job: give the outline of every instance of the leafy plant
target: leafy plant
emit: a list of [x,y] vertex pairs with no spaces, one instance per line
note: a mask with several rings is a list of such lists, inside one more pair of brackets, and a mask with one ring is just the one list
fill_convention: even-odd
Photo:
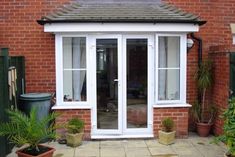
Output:
[[41,120],[37,118],[37,111],[34,107],[31,111],[29,117],[25,114],[18,110],[7,110],[8,116],[9,114],[9,122],[4,123],[0,123],[0,136],[7,136],[10,142],[16,145],[20,146],[25,144],[29,145],[28,149],[31,150],[39,151],[39,145],[42,140],[49,139],[55,139],[56,137],[55,129],[54,124],[49,122],[51,122],[58,116],[54,113],[50,114],[42,119]]
[[[205,120],[205,118],[203,118],[203,121],[202,121],[203,113],[204,113],[206,112],[202,110],[202,106],[198,102],[197,100],[192,106],[191,110],[190,110],[192,115],[195,119],[197,122],[204,122]],[[210,105],[207,111],[208,114],[208,118],[209,117],[207,122],[208,124],[212,123],[215,117],[217,112],[217,107],[216,109],[215,105]]]
[[169,132],[173,131],[174,124],[174,120],[173,122],[172,118],[167,117],[169,118],[164,118],[162,121],[163,131]]
[[216,137],[214,142],[219,143],[217,142],[221,141],[227,144],[228,150],[228,154],[233,157],[235,157],[235,97],[234,97],[229,100],[229,105],[227,109],[224,112],[222,116],[222,117],[224,120],[223,134],[220,136]]
[[[200,65],[195,75],[195,78],[197,82],[197,86],[199,91],[200,91],[201,97],[201,104],[197,102],[193,105],[197,105],[192,108],[193,112],[193,114],[198,122],[204,122],[205,120],[204,113],[205,115],[205,102],[206,92],[209,87],[211,87],[212,83],[213,83],[212,68],[212,62],[209,60],[204,60]],[[213,111],[214,108],[209,107],[209,113],[213,112]],[[214,116],[214,112],[210,117],[210,119]],[[210,110],[211,108],[212,110]],[[210,121],[212,121],[211,119]]]
[[67,126],[68,132],[73,134],[80,133],[84,128],[84,121],[81,121],[83,120],[76,118],[72,118],[74,119],[70,119]]

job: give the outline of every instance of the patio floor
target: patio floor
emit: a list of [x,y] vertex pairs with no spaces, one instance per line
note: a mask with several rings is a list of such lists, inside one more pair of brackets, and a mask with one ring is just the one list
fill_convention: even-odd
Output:
[[[215,144],[209,144],[213,138],[212,136],[205,138],[199,137],[195,134],[190,134],[189,139],[177,139],[175,143],[171,145],[167,146],[158,143],[157,139],[146,139],[130,140],[132,139],[124,140],[104,140],[88,141],[84,141],[82,145],[76,148],[72,148],[65,145],[58,144],[57,142],[53,142],[48,145],[55,147],[56,150],[53,157],[223,157],[224,152],[226,151],[226,147],[222,144],[217,145]],[[6,157],[16,157],[16,154],[13,152]],[[13,149],[14,152],[17,149]]]

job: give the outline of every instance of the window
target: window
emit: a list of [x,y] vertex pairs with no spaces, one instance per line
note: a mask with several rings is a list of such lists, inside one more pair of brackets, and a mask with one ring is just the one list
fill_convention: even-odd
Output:
[[87,100],[87,75],[86,54],[86,38],[84,37],[63,37],[63,98],[64,102],[82,102]]
[[181,36],[175,36],[171,35],[167,36],[162,35],[164,36],[157,36],[157,69],[156,73],[157,87],[156,91],[157,95],[156,95],[158,103],[181,102],[185,101],[181,99],[185,98],[181,95],[186,95],[184,92],[186,87],[184,87],[186,83],[184,83],[186,80],[186,64],[184,65],[185,60],[186,56],[186,51],[185,54],[185,58],[184,56],[182,61],[182,59],[184,48],[182,48],[182,43]]

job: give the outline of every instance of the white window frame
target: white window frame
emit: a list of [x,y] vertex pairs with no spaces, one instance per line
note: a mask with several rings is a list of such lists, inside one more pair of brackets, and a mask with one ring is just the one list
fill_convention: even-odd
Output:
[[[90,56],[88,46],[88,35],[78,35],[66,34],[68,35],[62,34],[56,34],[55,37],[55,43],[56,47],[55,51],[56,61],[56,106],[53,107],[53,109],[90,109],[91,107],[90,103],[91,97],[91,86],[90,69],[90,65],[89,61],[88,56]],[[85,37],[86,39],[86,89],[86,101],[70,101],[66,102],[63,100],[64,96],[63,91],[63,70],[64,72],[63,63],[63,37]]]
[[[186,60],[187,56],[186,43],[187,36],[186,33],[180,33],[168,34],[162,33],[160,34],[156,34],[155,39],[155,52],[156,50],[155,57],[155,82],[156,80],[155,89],[155,101],[157,105],[161,105],[178,104],[186,104],[186,86],[187,64]],[[176,37],[180,37],[180,99],[178,100],[158,100],[158,78],[159,73],[158,70],[159,70],[158,65],[158,59],[159,53],[158,55],[159,45],[159,37],[162,37],[160,36],[166,37],[170,36],[170,37],[174,36]],[[174,105],[171,106],[174,107]]]
[[[92,45],[89,45],[91,38],[92,34],[91,36],[87,33],[80,33],[76,34],[70,33],[57,33],[55,34],[56,66],[56,86],[57,104],[52,108],[55,109],[91,109],[92,107],[93,100],[92,95],[93,94],[92,90],[94,87],[94,85],[92,81],[92,76],[93,70],[92,68],[94,65],[92,57],[91,59],[92,53],[91,49]],[[187,63],[186,65],[187,51],[186,44],[187,34],[185,33],[155,33],[155,61],[154,72],[155,82],[153,82],[155,87],[154,92],[155,92],[154,96],[154,100],[153,107],[168,106],[177,107],[175,106],[180,105],[181,106],[186,104],[186,77]],[[63,37],[85,37],[86,39],[86,56],[87,62],[86,60],[87,68],[87,101],[77,102],[64,102],[63,99],[63,44],[63,40],[62,42]],[[176,36],[180,37],[180,100],[158,100],[158,44],[158,40],[159,36]]]

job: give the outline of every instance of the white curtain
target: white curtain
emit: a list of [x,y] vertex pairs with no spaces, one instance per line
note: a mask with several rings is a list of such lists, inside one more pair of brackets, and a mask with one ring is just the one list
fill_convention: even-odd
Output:
[[179,60],[180,50],[180,38],[178,37],[160,37],[159,40],[159,63],[158,67],[161,68],[165,68],[163,69],[159,69],[158,74],[159,74],[158,79],[159,77],[158,84],[158,99],[161,100],[174,100],[179,99],[179,93],[180,87],[179,89],[180,83],[180,78],[179,74],[180,70],[179,71],[180,65],[179,67],[180,58]]
[[[166,68],[167,66],[167,47],[168,49],[167,42],[167,37],[160,37],[159,40],[159,63],[158,67],[161,68]],[[165,100],[166,98],[167,93],[165,92],[167,92],[166,87],[167,89],[167,74],[166,70],[159,70],[159,71],[158,75],[159,73],[158,87],[159,91],[158,89],[158,94],[159,100]]]
[[74,101],[81,101],[81,94],[83,86],[85,80],[86,70],[82,70],[85,69],[86,69],[86,58],[85,41],[84,42],[82,38],[73,38],[72,41],[72,52],[73,50],[72,57],[72,63],[73,69],[79,69],[73,71],[73,97]]

